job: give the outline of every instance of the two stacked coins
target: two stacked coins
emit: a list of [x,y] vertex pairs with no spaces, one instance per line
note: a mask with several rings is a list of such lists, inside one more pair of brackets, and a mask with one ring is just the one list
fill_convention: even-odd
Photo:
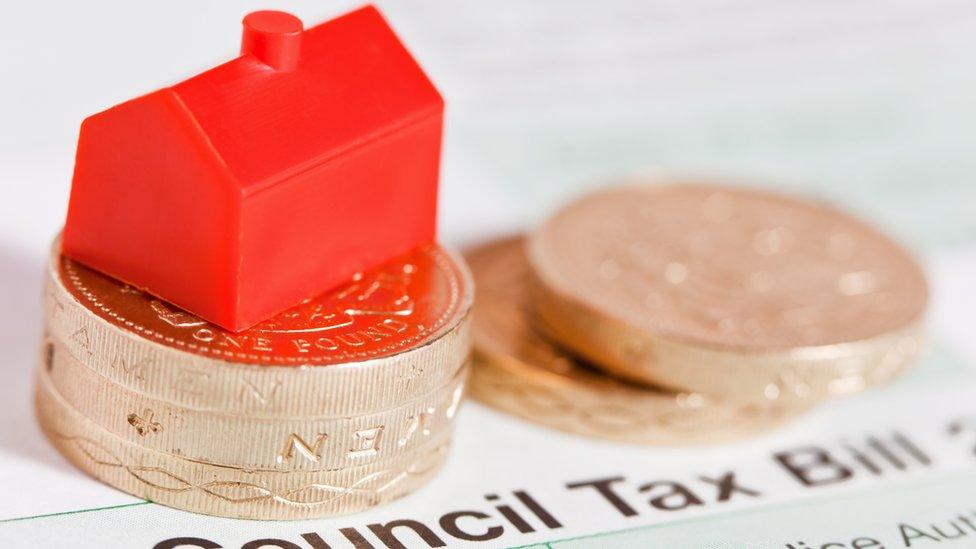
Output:
[[230,333],[60,255],[55,243],[48,271],[46,297],[46,335],[37,382],[37,412],[44,432],[70,461],[102,481],[142,498],[181,509],[235,518],[300,519],[356,512],[404,496],[430,479],[442,463],[450,444],[454,418],[462,400],[469,368],[469,314],[474,290],[464,263],[436,245],[423,247],[377,269],[355,277],[347,286],[313,299],[244,332]]
[[649,444],[722,440],[763,430],[833,395],[855,392],[895,377],[920,349],[927,288],[921,269],[904,250],[860,221],[823,206],[760,191],[696,185],[648,185],[604,191],[579,200],[557,213],[531,236],[490,244],[468,254],[479,290],[474,340],[477,363],[471,391],[481,400],[527,418],[570,431],[619,440]]

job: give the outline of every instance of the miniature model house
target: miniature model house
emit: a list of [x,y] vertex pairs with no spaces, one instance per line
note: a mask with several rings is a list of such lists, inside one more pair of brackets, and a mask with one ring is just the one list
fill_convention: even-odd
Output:
[[375,8],[368,6],[304,31],[298,18],[279,12],[257,12],[246,17],[241,56],[175,85],[126,102],[85,119],[81,129],[62,251],[69,257],[147,291],[227,329],[242,330],[412,248],[434,240],[443,104],[438,92]]

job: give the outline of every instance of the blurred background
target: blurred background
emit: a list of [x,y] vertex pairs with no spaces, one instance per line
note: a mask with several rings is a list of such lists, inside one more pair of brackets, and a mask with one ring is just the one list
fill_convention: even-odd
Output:
[[[712,175],[815,193],[874,219],[916,248],[965,244],[976,239],[976,189],[976,4],[969,0],[856,0],[811,2],[758,0],[635,1],[519,0],[468,1],[402,0],[377,3],[447,98],[448,110],[441,219],[445,239],[456,244],[496,228],[530,224],[570,196],[614,178],[653,168],[690,175]],[[293,11],[309,26],[363,3],[327,0],[270,2],[96,2],[8,2],[0,43],[0,177],[8,198],[0,206],[0,243],[40,259],[45,251],[36,241],[20,241],[18,233],[53,235],[63,219],[78,128],[83,117],[206,69],[237,54],[241,17],[250,10],[271,7]]]
[[[976,343],[971,334],[976,256],[976,3],[971,0],[822,0],[815,2],[759,0],[490,0],[401,0],[376,2],[445,96],[448,106],[440,209],[442,240],[458,246],[532,226],[567,199],[616,179],[654,171],[773,187],[826,200],[868,218],[919,252],[935,282],[932,315],[937,333],[976,357]],[[51,239],[63,224],[78,128],[85,116],[177,81],[237,55],[241,17],[251,10],[270,8],[291,10],[310,26],[361,4],[353,1],[87,2],[6,2],[0,42],[0,300],[0,452],[5,457],[4,488],[10,495],[31,489],[38,460],[47,460],[67,478],[79,477],[54,456],[36,430],[31,411],[31,375],[40,334],[41,273]],[[62,483],[58,497],[70,503],[76,484]],[[77,488],[86,505],[98,504]]]

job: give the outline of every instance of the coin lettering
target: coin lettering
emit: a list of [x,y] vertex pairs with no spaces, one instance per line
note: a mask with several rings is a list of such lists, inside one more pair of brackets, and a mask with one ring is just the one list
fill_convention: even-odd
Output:
[[310,299],[245,331],[234,333],[208,323],[198,317],[87,268],[67,258],[60,258],[59,271],[69,292],[107,322],[182,351],[246,363],[286,365],[318,364],[325,365],[388,356],[429,342],[464,314],[469,300],[463,279],[465,274],[449,254],[437,245],[429,245],[414,250],[381,267],[355,275],[345,286]]
[[150,434],[162,432],[163,428],[161,424],[154,420],[154,411],[148,408],[143,411],[141,416],[135,413],[128,414],[127,419],[128,423],[133,426],[140,436],[146,436]]
[[298,434],[292,433],[286,439],[282,450],[277,459],[280,464],[299,456],[316,463],[321,459],[324,445],[329,436],[324,433],[317,433],[311,444],[307,442]]
[[371,456],[375,454],[379,451],[379,443],[385,426],[380,426],[356,431],[354,434],[354,443],[347,455],[351,458],[361,458]]

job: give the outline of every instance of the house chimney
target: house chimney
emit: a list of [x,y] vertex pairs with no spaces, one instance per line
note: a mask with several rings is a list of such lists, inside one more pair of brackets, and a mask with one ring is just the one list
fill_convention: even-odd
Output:
[[241,55],[253,55],[263,63],[279,71],[287,71],[296,67],[299,61],[303,28],[301,20],[289,13],[278,11],[257,11],[246,15],[243,20],[243,32],[241,48]]

